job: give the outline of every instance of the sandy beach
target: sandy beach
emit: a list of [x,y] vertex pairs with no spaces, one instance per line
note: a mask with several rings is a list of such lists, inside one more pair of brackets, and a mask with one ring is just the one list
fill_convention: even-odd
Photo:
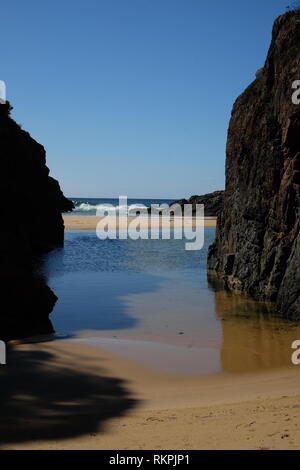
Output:
[[[297,366],[280,367],[273,369],[257,369],[248,373],[234,372],[222,372],[209,375],[191,373],[187,374],[163,370],[153,361],[147,365],[141,356],[139,360],[122,354],[122,348],[111,350],[101,347],[101,341],[112,334],[108,330],[96,347],[89,339],[92,333],[75,338],[30,344],[14,343],[9,351],[6,366],[0,369],[0,381],[3,392],[1,398],[0,449],[59,449],[139,450],[247,449],[299,449],[300,429],[300,375]],[[79,216],[64,216],[66,230],[94,230],[99,218]],[[239,360],[246,359],[247,347],[254,347],[244,330],[245,353]],[[177,336],[177,342],[189,341],[188,330],[184,336]],[[126,341],[136,347],[137,339],[128,335]],[[215,220],[205,220],[205,227],[215,227]],[[227,307],[232,311],[236,301]],[[139,335],[147,343],[150,339]]]
[[[2,394],[1,401],[1,449],[106,449],[113,450],[136,449],[295,449],[299,448],[300,428],[300,414],[299,397],[300,376],[297,367],[265,373],[181,377],[146,368],[138,362],[121,358],[98,348],[81,344],[76,339],[36,344],[16,345],[9,354],[7,367],[1,369]],[[13,395],[12,390],[18,390],[18,394]]]
[[[208,375],[185,371],[163,370],[154,359],[147,363],[142,356],[123,354],[121,349],[135,350],[139,339],[150,345],[150,338],[141,334],[136,338],[129,335],[120,340],[111,338],[112,333],[103,331],[94,343],[89,332],[70,339],[24,344],[13,342],[8,352],[7,365],[0,369],[1,397],[0,450],[7,450],[127,450],[146,450],[267,449],[298,449],[300,436],[300,370],[295,366],[279,367],[272,369],[255,369],[244,374],[242,364],[238,371],[213,373]],[[94,230],[99,219],[95,217],[65,216],[64,221],[67,230]],[[248,344],[246,330],[243,337],[245,352],[237,340],[237,354],[241,353],[240,362],[249,359],[247,351],[253,347],[253,334]],[[176,336],[176,343],[189,342],[189,333],[187,328],[184,336]],[[164,346],[161,350],[158,342],[156,348],[168,356],[168,337]],[[236,338],[230,338],[229,360],[233,360],[231,351]],[[215,226],[215,220],[205,220],[205,227]],[[227,307],[231,309],[241,299],[237,298]],[[223,344],[222,361],[226,360],[226,349]],[[111,341],[116,345],[111,349],[107,346]],[[285,343],[290,344],[290,338],[283,337]],[[198,223],[191,219],[190,224]],[[165,343],[162,336],[159,341]]]
[[[65,230],[96,230],[97,223],[104,218],[93,216],[78,216],[68,215],[64,217]],[[182,219],[176,219],[158,218],[159,217],[151,219],[151,226],[153,229],[157,229],[170,226],[172,228],[182,228]],[[190,228],[190,227],[194,228],[203,226],[203,219],[184,218],[184,227]],[[131,218],[119,218],[117,221],[117,229],[126,229],[133,219]],[[144,217],[140,219],[141,229],[146,229],[150,227],[150,219]],[[216,219],[204,219],[204,227],[216,227]]]

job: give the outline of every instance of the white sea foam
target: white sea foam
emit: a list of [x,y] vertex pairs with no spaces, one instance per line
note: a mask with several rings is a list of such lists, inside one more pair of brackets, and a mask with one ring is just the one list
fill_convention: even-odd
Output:
[[121,211],[127,213],[129,208],[129,213],[146,207],[142,204],[136,204],[127,206],[125,205],[120,205],[114,206],[107,204],[95,204],[95,205],[87,203],[82,202],[82,203],[76,205],[74,210],[72,211],[75,212],[102,212],[104,211],[108,213],[114,213],[112,214],[118,213]]

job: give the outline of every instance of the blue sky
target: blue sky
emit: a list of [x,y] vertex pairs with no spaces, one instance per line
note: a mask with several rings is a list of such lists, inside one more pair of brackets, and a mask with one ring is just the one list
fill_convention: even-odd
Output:
[[58,178],[67,196],[82,197],[117,197],[122,194],[132,197],[174,198],[200,194],[223,188],[226,134],[232,105],[235,99],[254,78],[256,70],[263,65],[271,38],[272,25],[275,18],[286,10],[287,0],[217,0],[213,2],[197,0],[11,0],[1,4],[1,79],[7,83],[7,97],[14,107],[13,116],[33,137],[45,146],[47,153],[47,162],[53,176]]

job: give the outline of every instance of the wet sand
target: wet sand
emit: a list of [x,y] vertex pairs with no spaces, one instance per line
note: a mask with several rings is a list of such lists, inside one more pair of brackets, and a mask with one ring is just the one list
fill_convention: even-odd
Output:
[[[99,221],[103,220],[103,218],[94,216],[78,216],[68,215],[64,217],[65,230],[95,230]],[[170,228],[182,228],[182,219],[178,218],[177,219],[157,218],[159,217],[151,219],[151,228],[156,229],[168,227],[170,223]],[[184,227],[190,228],[203,227],[203,219],[184,218]],[[132,218],[119,218],[117,221],[117,229],[126,229],[134,219]],[[145,229],[149,228],[150,219],[143,217],[139,219],[141,224],[140,228]],[[204,219],[204,227],[216,227],[216,219]],[[110,217],[111,221],[114,217]],[[107,222],[108,218],[106,218]]]
[[[35,344],[16,345],[9,354],[7,366],[0,368],[0,384],[2,392],[0,399],[0,449],[109,449],[113,450],[240,449],[299,449],[300,429],[300,367],[290,365],[291,341],[298,338],[298,326],[291,330],[277,320],[270,325],[258,316],[243,324],[243,313],[251,317],[257,306],[254,301],[238,296],[229,296],[222,291],[215,291],[216,311],[221,320],[223,341],[221,349],[212,345],[210,339],[196,341],[188,325],[184,325],[184,335],[178,334],[182,327],[175,322],[176,335],[169,337],[160,329],[160,336],[150,329],[142,321],[138,330],[89,331],[81,332],[78,338]],[[64,218],[69,229],[94,229],[98,218],[69,216]],[[216,357],[223,367],[214,372],[208,361],[209,371],[196,372],[204,348]],[[199,354],[191,370],[178,366],[180,353],[179,348],[185,348],[185,354]],[[145,304],[145,297],[130,299],[143,321],[142,308]],[[147,304],[153,311],[153,304],[148,300]],[[177,366],[173,369],[174,353]]]
[[292,367],[271,372],[247,374],[217,374],[209,376],[184,377],[148,369],[136,361],[121,358],[106,351],[70,340],[27,345],[18,345],[8,358],[8,365],[0,370],[2,394],[0,403],[1,421],[0,427],[1,449],[170,449],[299,449],[300,429],[300,407],[299,403],[300,369]]

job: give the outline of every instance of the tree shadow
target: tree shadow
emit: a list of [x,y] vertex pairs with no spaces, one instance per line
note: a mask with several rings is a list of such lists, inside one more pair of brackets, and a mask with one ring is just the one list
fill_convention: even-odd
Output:
[[[8,351],[7,365],[0,368],[0,385],[1,389],[0,400],[0,440],[1,444],[41,440],[64,439],[92,433],[101,432],[105,423],[108,419],[122,415],[132,408],[137,405],[137,401],[131,397],[122,380],[105,376],[102,372],[98,375],[86,372],[79,354],[64,353],[57,356],[44,350],[40,344],[33,350],[12,350]],[[99,373],[99,361],[91,360],[92,368]]]

